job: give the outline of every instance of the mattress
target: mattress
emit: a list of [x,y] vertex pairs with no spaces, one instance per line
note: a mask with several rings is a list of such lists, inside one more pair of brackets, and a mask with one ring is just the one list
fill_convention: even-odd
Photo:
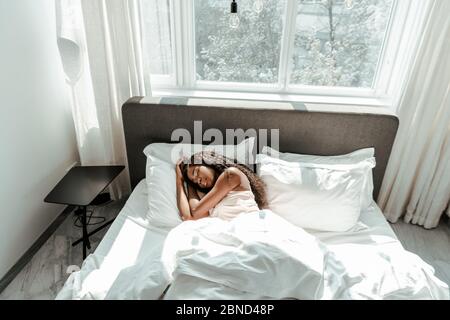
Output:
[[[109,291],[113,291],[114,287],[122,287],[124,281],[133,281],[133,270],[138,266],[143,266],[149,271],[145,274],[146,280],[155,278],[155,294],[146,291],[143,297],[151,299],[158,299],[167,286],[165,282],[157,278],[162,275],[152,274],[152,264],[158,263],[168,231],[152,227],[147,223],[145,218],[147,211],[147,187],[144,179],[139,183],[130,196],[125,205],[95,251],[84,262],[80,272],[71,275],[56,299],[109,299]],[[360,245],[372,245],[384,247],[391,246],[400,247],[402,246],[380,210],[374,202],[370,207],[361,214],[359,222],[351,231],[343,233],[307,231],[329,246]],[[123,292],[122,296],[114,296],[114,298],[125,298],[138,296],[143,293],[129,292]],[[199,295],[190,298],[208,298]]]
[[[150,226],[146,221],[146,214],[148,209],[147,198],[147,189],[144,178],[137,186],[134,190],[123,208],[99,245],[95,251],[95,255],[105,257],[124,266],[130,265],[146,257],[150,254],[160,255],[164,241],[168,231]],[[401,246],[400,242],[379,208],[374,201],[371,206],[362,212],[358,224],[349,232],[320,232],[312,230],[306,230],[328,245],[335,245],[351,243],[365,245],[369,244],[388,245],[386,244]]]
[[[94,254],[104,256],[120,256],[122,261],[126,260],[131,262],[135,258],[139,258],[138,253],[133,251],[141,248],[141,256],[146,252],[155,251],[155,247],[162,247],[163,242],[168,231],[150,226],[146,221],[146,214],[148,209],[147,198],[147,189],[144,178],[136,187],[118,216],[97,248]],[[382,212],[374,201],[371,206],[362,212],[358,223],[353,229],[347,232],[320,232],[312,230],[306,230],[328,245],[336,245],[345,243],[366,244],[392,244],[401,245],[393,230],[385,218]]]

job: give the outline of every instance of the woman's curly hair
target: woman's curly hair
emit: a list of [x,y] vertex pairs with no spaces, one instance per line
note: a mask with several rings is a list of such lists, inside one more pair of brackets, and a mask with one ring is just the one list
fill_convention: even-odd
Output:
[[189,158],[185,158],[180,165],[181,170],[185,181],[187,182],[195,188],[204,193],[208,193],[211,189],[201,189],[190,181],[187,174],[188,168],[190,164],[197,165],[204,165],[214,170],[216,179],[227,169],[233,167],[238,169],[246,175],[251,185],[251,190],[255,196],[255,200],[259,208],[263,209],[267,207],[267,202],[265,184],[257,175],[246,166],[232,159],[226,157],[213,151],[203,151],[193,155]]

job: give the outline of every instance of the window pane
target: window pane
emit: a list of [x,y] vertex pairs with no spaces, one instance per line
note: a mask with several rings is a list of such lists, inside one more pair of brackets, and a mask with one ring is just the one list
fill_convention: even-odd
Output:
[[371,88],[374,81],[393,4],[393,0],[298,0],[298,12],[296,24],[295,48],[291,83],[296,84],[316,86],[331,86]]
[[234,29],[229,27],[230,7],[231,1],[217,0],[195,0],[195,26],[196,48],[196,62],[197,80],[232,82],[263,83],[278,83],[278,77],[281,42],[283,27],[283,17],[285,13],[286,0],[263,0],[264,10],[258,14],[254,7],[254,0],[238,0],[240,24],[238,28]]
[[170,9],[170,0],[141,0],[142,20],[142,24],[143,48],[144,56],[143,58],[146,70],[150,70],[151,74],[158,75],[168,75],[172,74],[172,49],[171,32]]

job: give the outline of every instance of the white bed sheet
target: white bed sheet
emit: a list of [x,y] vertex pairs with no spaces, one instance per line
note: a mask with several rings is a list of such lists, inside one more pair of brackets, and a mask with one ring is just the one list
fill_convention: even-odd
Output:
[[[152,273],[152,264],[158,263],[161,256],[164,241],[169,231],[151,227],[146,221],[147,203],[147,187],[143,179],[133,191],[125,205],[93,254],[86,259],[80,271],[71,275],[56,299],[125,299],[130,298],[159,299],[167,284],[165,281],[161,280],[161,273]],[[373,203],[371,207],[362,213],[358,225],[350,232],[341,233],[308,231],[329,246],[360,245],[372,245],[386,247],[403,247],[377,205]],[[123,287],[123,282],[140,281],[132,276],[137,267],[145,268],[149,271],[139,277],[145,277],[145,280],[154,279],[155,292],[139,292],[139,286],[132,288],[133,292],[122,292],[119,296],[117,292],[111,297],[109,293],[114,291],[114,287]],[[209,299],[200,292],[187,292],[185,299]],[[217,297],[221,296],[221,291],[227,291],[226,288],[216,287]],[[242,298],[257,299],[264,298],[250,295]],[[187,282],[195,280],[186,278]],[[170,299],[170,288],[167,295]],[[225,292],[223,297],[229,296]],[[148,290],[142,287],[143,291]],[[155,266],[156,271],[159,266]],[[214,286],[211,282],[210,287]]]
[[[89,255],[84,261],[80,271],[72,273],[55,299],[106,299],[115,286],[120,286],[122,281],[131,281],[130,274],[135,266],[148,262],[150,273],[153,259],[161,256],[162,249],[168,230],[153,228],[147,224],[145,218],[147,210],[147,185],[143,179],[134,190],[93,254]],[[147,295],[147,298],[159,299],[159,296],[153,297]],[[159,279],[155,279],[155,286],[157,287]],[[155,274],[154,278],[159,278],[159,274]]]
[[[132,255],[133,247],[142,247],[143,251],[154,251],[155,246],[162,248],[165,237],[169,230],[155,228],[148,224],[146,220],[146,213],[148,209],[147,198],[147,187],[143,179],[136,187],[123,208],[103,239],[96,250],[94,254],[103,256],[120,254],[123,256],[126,247],[128,251],[128,255]],[[391,244],[402,246],[383,214],[374,201],[371,206],[366,210],[362,212],[358,224],[349,232],[320,232],[312,230],[305,230],[317,237],[327,245],[336,245],[350,243],[365,245],[368,244],[376,244],[380,245]],[[127,260],[128,258],[121,258]]]

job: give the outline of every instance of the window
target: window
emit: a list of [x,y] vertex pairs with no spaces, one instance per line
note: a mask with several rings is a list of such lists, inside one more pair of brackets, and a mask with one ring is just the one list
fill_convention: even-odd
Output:
[[172,34],[170,0],[151,0],[151,1],[141,1],[141,17],[142,43],[144,55],[143,56],[144,67],[152,76],[160,81],[167,80],[172,77],[174,72],[172,48],[173,48],[172,38]]
[[[337,0],[313,1],[304,1],[298,0],[293,61],[293,68],[291,76],[291,84],[297,84],[315,86],[372,88],[376,74],[394,0],[364,0],[356,1]],[[349,8],[348,3],[353,5]]]
[[238,0],[240,23],[237,29],[229,27],[230,0],[141,0],[141,21],[145,67],[152,74],[152,88],[189,90],[211,92],[229,92],[266,93],[289,96],[340,97],[372,99],[387,98],[393,91],[393,79],[397,79],[395,73],[400,77],[401,69],[398,57],[406,63],[412,56],[410,48],[413,31],[406,37],[406,25],[417,24],[424,6],[422,1],[383,0],[260,0],[264,7],[261,13],[254,9],[255,0]]
[[286,6],[286,1],[280,0],[267,0],[267,8],[259,14],[253,10],[253,0],[245,0],[239,1],[239,8],[241,12],[239,29],[230,29],[229,20],[230,2],[221,0],[195,0],[195,24],[196,80],[225,82],[264,83],[278,83],[280,60],[281,43],[283,28],[283,18]]

